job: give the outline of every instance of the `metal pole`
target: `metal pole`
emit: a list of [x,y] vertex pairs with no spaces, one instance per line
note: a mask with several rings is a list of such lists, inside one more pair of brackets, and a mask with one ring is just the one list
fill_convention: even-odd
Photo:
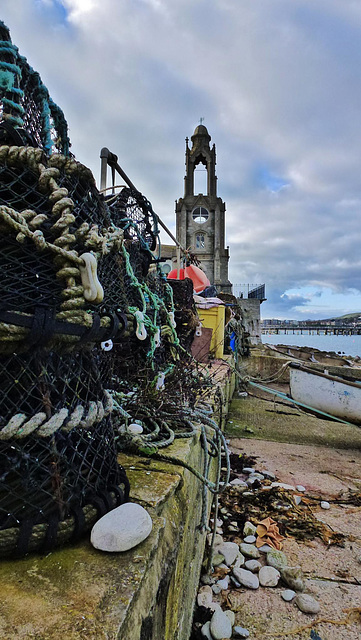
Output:
[[[106,168],[107,164],[116,170],[130,188],[140,193],[132,182],[127,175],[119,165],[117,156],[109,151],[110,150],[106,148],[102,148],[100,155],[102,161],[101,166],[101,189],[106,188]],[[181,250],[181,251],[186,252],[185,248],[180,244],[172,233],[162,221],[157,214],[155,214],[160,225],[166,232],[169,236]],[[102,187],[103,173],[103,162],[105,165],[105,183]]]

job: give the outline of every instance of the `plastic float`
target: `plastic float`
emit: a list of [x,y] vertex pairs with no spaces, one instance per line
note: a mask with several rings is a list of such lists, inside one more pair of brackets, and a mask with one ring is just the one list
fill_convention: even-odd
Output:
[[179,278],[178,275],[178,269],[173,269],[168,275],[168,279],[183,280],[186,278],[190,278],[193,283],[194,292],[199,293],[204,290],[208,286],[210,286],[210,282],[208,278],[204,272],[198,267],[194,265],[190,265],[183,268],[179,269]]

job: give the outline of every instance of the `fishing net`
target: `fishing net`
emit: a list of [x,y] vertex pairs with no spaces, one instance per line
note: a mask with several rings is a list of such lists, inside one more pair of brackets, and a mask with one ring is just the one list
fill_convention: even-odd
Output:
[[1,95],[0,108],[0,142],[20,146],[27,144],[42,148],[47,156],[57,151],[69,156],[70,141],[68,137],[67,124],[63,112],[52,100],[38,73],[31,68],[24,57],[20,55],[18,49],[11,41],[8,28],[0,20],[0,91]]
[[101,515],[128,499],[129,483],[117,459],[117,450],[129,444],[128,422],[135,417],[145,426],[140,445],[165,446],[176,438],[194,435],[191,415],[197,396],[206,382],[195,374],[188,350],[198,321],[193,301],[192,281],[168,283],[161,272],[155,250],[158,239],[157,219],[147,198],[133,189],[123,188],[118,194],[105,197],[97,190],[92,173],[70,154],[65,117],[51,99],[38,74],[33,71],[12,44],[7,28],[0,22],[0,265],[1,271],[0,340],[0,555],[48,549],[82,535]]
[[118,252],[123,236],[121,228],[111,228],[108,209],[96,188],[94,178],[88,169],[70,157],[65,118],[50,98],[40,79],[12,44],[7,29],[0,24],[0,264],[1,268],[0,343],[0,555],[14,554],[21,555],[32,550],[46,551],[63,542],[75,539],[105,513],[128,498],[129,484],[124,471],[118,463],[112,418],[113,402],[106,388],[111,374],[113,357],[99,346],[102,341],[124,333],[127,321],[124,313],[115,314],[116,302],[110,295],[111,281],[102,289],[93,268],[108,254]]

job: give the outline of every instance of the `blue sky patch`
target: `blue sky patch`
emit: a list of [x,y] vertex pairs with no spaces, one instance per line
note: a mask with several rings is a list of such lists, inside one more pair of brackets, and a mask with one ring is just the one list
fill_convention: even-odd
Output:
[[271,172],[266,166],[260,166],[256,171],[255,175],[257,183],[263,188],[265,188],[272,192],[277,193],[290,184],[284,179]]

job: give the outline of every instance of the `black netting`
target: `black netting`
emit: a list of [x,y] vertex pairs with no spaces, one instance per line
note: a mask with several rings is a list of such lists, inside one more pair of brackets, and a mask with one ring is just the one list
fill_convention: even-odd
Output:
[[182,423],[176,418],[180,400],[193,405],[200,386],[193,375],[189,349],[197,322],[191,281],[167,283],[157,267],[156,248],[158,220],[145,196],[126,187],[117,195],[104,198],[97,189],[91,172],[69,155],[65,118],[50,98],[37,73],[33,71],[11,43],[7,29],[0,23],[0,442],[0,555],[46,549],[74,538],[89,527],[101,515],[128,498],[128,483],[123,469],[117,464],[116,449],[128,441],[121,429],[127,409],[144,419],[146,431],[156,424],[156,432],[168,443],[170,430],[162,418],[158,429],[156,421],[165,411],[183,429]]
[[103,356],[103,351],[99,354],[97,349],[90,351],[86,350],[63,355],[52,352],[34,351],[19,355],[15,354],[0,358],[0,387],[3,393],[4,401],[0,405],[0,426],[4,426],[15,413],[24,413],[29,417],[41,411],[51,414],[65,406],[70,412],[80,403],[85,406],[91,401],[103,400],[104,393],[99,368],[99,362]]
[[63,112],[52,100],[38,73],[31,68],[24,57],[20,55],[17,48],[12,44],[8,28],[0,21],[0,139],[2,143],[21,145],[26,144],[43,149],[48,156],[56,150],[69,156],[70,141],[68,137],[67,124]]
[[63,520],[70,516],[73,506],[82,507],[92,502],[98,493],[109,490],[120,483],[120,471],[117,463],[112,426],[108,417],[91,429],[74,429],[69,435],[59,430],[50,438],[42,439],[36,436],[29,436],[22,441],[12,440],[11,444],[0,442],[0,495],[6,492],[6,502],[0,499],[0,529],[22,525],[27,520],[31,520],[33,524],[43,523],[54,513],[58,513]]
[[147,245],[150,250],[154,250],[156,246],[156,237],[154,227],[156,224],[156,219],[150,204],[141,193],[128,188],[124,188],[116,197],[112,196],[108,197],[110,215],[114,225],[123,229],[125,238],[132,240],[137,240],[141,239]]
[[169,279],[168,283],[173,292],[173,298],[175,310],[175,316],[177,332],[182,347],[188,351],[190,351],[194,337],[196,328],[199,323],[199,319],[197,313],[193,297],[193,283],[188,277],[183,280],[177,280]]
[[[39,545],[34,546],[36,526],[52,521],[68,523],[68,531],[62,533],[62,540],[71,539],[77,528],[75,514],[79,517],[89,505],[95,505],[88,522],[78,523],[79,533],[88,528],[99,516],[99,508],[103,513],[127,499],[128,482],[117,462],[114,432],[107,407],[109,400],[103,385],[111,375],[112,358],[108,358],[105,369],[104,352],[92,349],[63,356],[50,352],[40,351],[0,358],[0,387],[2,391],[0,409],[0,553],[13,551],[21,553],[31,548],[44,548],[45,537],[40,538]],[[47,423],[65,409],[70,418],[80,409],[82,419],[75,428],[69,429],[69,420],[44,432]],[[34,417],[41,416],[39,423],[34,429],[29,426]],[[20,545],[23,530],[28,530],[25,547]],[[1,534],[14,529],[14,534],[3,539]],[[11,422],[19,422],[10,430]],[[52,544],[57,543],[56,534]]]
[[33,243],[26,241],[20,245],[12,236],[0,237],[0,268],[3,293],[0,308],[13,309],[20,309],[34,314],[35,305],[42,304],[53,306],[60,301],[62,286],[60,281],[56,279],[56,267],[46,254],[35,253]]

